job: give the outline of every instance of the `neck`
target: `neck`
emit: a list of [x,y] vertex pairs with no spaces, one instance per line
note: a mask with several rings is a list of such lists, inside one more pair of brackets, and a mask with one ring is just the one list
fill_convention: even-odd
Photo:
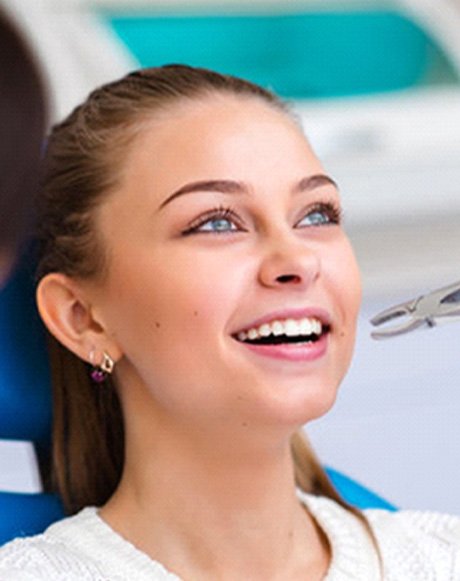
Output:
[[310,572],[308,578],[315,579],[316,569],[320,579],[327,565],[328,555],[325,543],[314,522],[297,500],[293,472],[293,466],[288,437],[274,445],[250,446],[250,434],[245,435],[245,444],[235,445],[235,438],[195,436],[188,430],[182,433],[155,434],[155,441],[128,435],[124,476],[118,490],[101,512],[101,516],[119,532],[147,554],[184,578],[221,579],[249,578],[254,579],[289,579]]

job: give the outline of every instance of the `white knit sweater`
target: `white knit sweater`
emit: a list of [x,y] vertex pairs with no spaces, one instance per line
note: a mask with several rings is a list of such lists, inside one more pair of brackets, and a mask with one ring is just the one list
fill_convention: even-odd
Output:
[[[13,541],[0,549],[0,581],[180,581],[178,577],[137,549],[110,528],[98,515],[96,508],[90,507],[49,527],[45,533],[37,536]],[[404,511],[393,513],[381,510],[365,510],[365,514],[377,539],[384,567],[384,581],[460,581],[460,518],[435,513]],[[300,497],[326,534],[332,547],[332,561],[325,581],[377,581],[381,579],[376,553],[369,536],[359,519],[331,500],[299,493]]]

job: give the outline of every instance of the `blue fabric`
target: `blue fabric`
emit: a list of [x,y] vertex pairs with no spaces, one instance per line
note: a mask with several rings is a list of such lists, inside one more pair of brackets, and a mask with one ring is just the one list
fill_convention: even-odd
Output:
[[361,509],[376,508],[397,511],[396,507],[378,495],[362,485],[341,473],[327,466],[326,471],[335,488],[336,488],[344,500],[354,507]]
[[40,533],[53,522],[64,517],[64,512],[61,503],[56,496],[48,494],[27,494],[0,492],[0,545],[17,537],[26,536]]
[[33,258],[29,253],[22,261],[6,286],[0,292],[0,439],[16,439],[32,441],[41,448],[49,448],[51,419],[51,400],[49,370],[43,329],[35,305],[33,275]]

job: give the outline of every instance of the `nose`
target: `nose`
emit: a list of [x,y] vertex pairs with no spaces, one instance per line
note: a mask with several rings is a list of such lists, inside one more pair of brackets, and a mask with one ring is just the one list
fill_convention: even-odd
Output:
[[275,240],[271,240],[266,249],[259,269],[259,281],[264,287],[279,288],[290,288],[302,290],[311,285],[320,276],[321,266],[319,252],[305,240],[300,240],[293,234],[278,236]]

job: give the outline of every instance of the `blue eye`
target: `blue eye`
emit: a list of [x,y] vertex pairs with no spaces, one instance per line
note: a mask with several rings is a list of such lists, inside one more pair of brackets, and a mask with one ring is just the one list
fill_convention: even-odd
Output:
[[340,224],[340,210],[333,204],[328,203],[326,204],[320,204],[311,209],[297,224],[297,227],[304,227],[319,226],[335,224]]
[[236,226],[230,219],[222,217],[216,217],[208,220],[195,228],[195,231],[202,232],[226,232],[239,230]]
[[240,223],[236,214],[229,208],[222,208],[220,207],[205,213],[204,215],[200,216],[190,224],[188,228],[183,233],[184,235],[197,234],[223,234],[237,232],[241,230]]

